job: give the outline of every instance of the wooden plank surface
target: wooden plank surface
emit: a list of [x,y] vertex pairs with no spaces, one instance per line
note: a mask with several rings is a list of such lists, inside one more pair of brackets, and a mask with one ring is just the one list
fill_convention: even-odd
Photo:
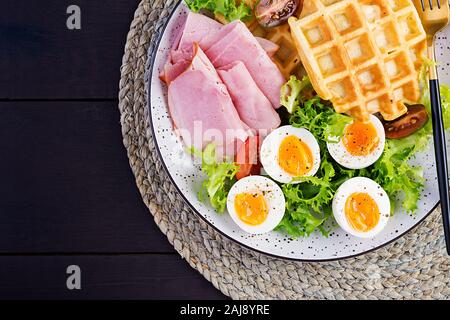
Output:
[[[226,298],[197,272],[191,268],[177,255],[153,254],[155,255],[140,255],[68,256],[0,257],[0,299],[202,299],[221,299]],[[68,290],[66,283],[68,277],[67,266],[76,265],[81,269],[80,290]]]
[[[0,177],[0,299],[34,298],[39,299],[103,299],[114,298],[137,299],[191,299],[226,298],[178,256],[155,224],[137,189],[122,142],[117,99],[121,60],[127,33],[139,0],[49,0],[44,2],[31,0],[16,0],[3,2],[0,17]],[[70,291],[65,288],[66,269],[69,264],[78,264],[82,268],[82,291]],[[74,3],[81,8],[81,30],[71,31],[66,28],[66,8]]]
[[122,140],[117,104],[113,102],[57,102],[0,102],[0,174],[2,181],[0,185],[0,210],[2,218],[0,225],[0,253],[72,252],[175,252],[155,224],[137,189]]
[[[67,0],[47,0],[43,2],[30,0],[15,0],[13,1],[2,1],[2,7],[0,11],[0,98],[17,99],[48,99],[53,98],[64,99],[85,98],[108,99],[117,97],[120,69],[126,36],[139,0],[79,0],[75,2]],[[77,4],[81,10],[81,30],[68,30],[66,26],[67,7],[72,4]]]

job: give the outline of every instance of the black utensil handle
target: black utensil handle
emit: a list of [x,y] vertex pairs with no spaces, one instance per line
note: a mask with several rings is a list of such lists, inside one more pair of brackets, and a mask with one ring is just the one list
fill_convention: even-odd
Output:
[[436,79],[429,81],[432,119],[434,142],[439,189],[444,230],[447,252],[450,256],[450,211],[449,186],[447,160],[445,133],[443,122],[440,96],[439,81]]

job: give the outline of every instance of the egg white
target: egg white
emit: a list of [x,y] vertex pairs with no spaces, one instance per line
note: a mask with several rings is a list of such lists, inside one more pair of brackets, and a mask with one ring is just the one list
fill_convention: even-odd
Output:
[[335,161],[344,167],[350,169],[362,169],[368,167],[377,161],[381,156],[384,150],[385,144],[385,133],[384,128],[380,120],[375,116],[371,115],[370,119],[374,126],[376,130],[377,134],[379,138],[379,142],[377,146],[372,153],[366,156],[355,156],[349,153],[343,143],[342,138],[337,143],[327,142],[327,147],[330,154]]
[[[237,181],[232,187],[227,198],[227,209],[233,221],[245,232],[253,234],[262,234],[272,231],[281,221],[285,212],[285,200],[284,195],[280,187],[275,182],[268,178],[260,176],[250,176]],[[235,210],[234,200],[237,195],[243,193],[252,193],[254,192],[259,192],[263,193],[269,210],[266,220],[259,225],[250,225],[242,221],[238,216]]]
[[[341,185],[335,194],[332,205],[333,214],[336,221],[343,230],[352,235],[361,238],[372,238],[381,232],[387,224],[390,216],[390,209],[391,207],[389,198],[384,189],[374,181],[368,178],[362,177],[357,177],[348,180]],[[351,194],[361,192],[369,194],[376,203],[380,212],[380,218],[378,224],[372,229],[367,232],[362,232],[354,229],[349,223],[345,214],[345,203]]]
[[289,136],[295,136],[305,143],[311,150],[313,158],[313,166],[309,172],[304,176],[314,176],[317,172],[320,166],[320,148],[318,142],[311,132],[303,128],[297,128],[290,125],[286,125],[274,130],[264,139],[261,147],[260,156],[261,163],[263,166],[264,170],[270,177],[279,182],[284,183],[298,183],[301,181],[295,181],[295,177],[288,173],[279,166],[278,157],[279,149],[283,139]]

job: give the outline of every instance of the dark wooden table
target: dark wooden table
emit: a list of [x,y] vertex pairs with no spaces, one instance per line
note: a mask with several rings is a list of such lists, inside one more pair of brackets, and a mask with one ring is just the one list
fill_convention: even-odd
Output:
[[[142,200],[135,184],[122,141],[117,98],[122,54],[127,32],[138,4],[138,0],[49,0],[45,1],[23,0],[3,0],[0,15],[0,279],[0,298],[49,298],[202,299],[226,298],[180,257],[157,227]],[[75,4],[81,8],[81,30],[67,30],[67,6]],[[81,290],[68,290],[66,284],[68,265],[78,265],[81,270]]]

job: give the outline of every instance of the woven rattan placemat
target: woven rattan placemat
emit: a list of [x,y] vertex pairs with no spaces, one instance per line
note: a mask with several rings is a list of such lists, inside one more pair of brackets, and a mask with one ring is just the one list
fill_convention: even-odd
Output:
[[431,215],[417,228],[392,244],[371,253],[342,261],[321,263],[298,263],[273,258],[253,252],[236,244],[220,235],[194,214],[177,193],[162,166],[154,145],[149,124],[146,94],[146,68],[149,50],[153,50],[156,45],[157,35],[178,0],[143,0],[137,9],[127,38],[121,71],[119,101],[123,139],[138,188],[156,223],[180,255],[218,289],[233,299],[427,299],[448,299],[450,295],[450,260],[445,253],[439,210]]

